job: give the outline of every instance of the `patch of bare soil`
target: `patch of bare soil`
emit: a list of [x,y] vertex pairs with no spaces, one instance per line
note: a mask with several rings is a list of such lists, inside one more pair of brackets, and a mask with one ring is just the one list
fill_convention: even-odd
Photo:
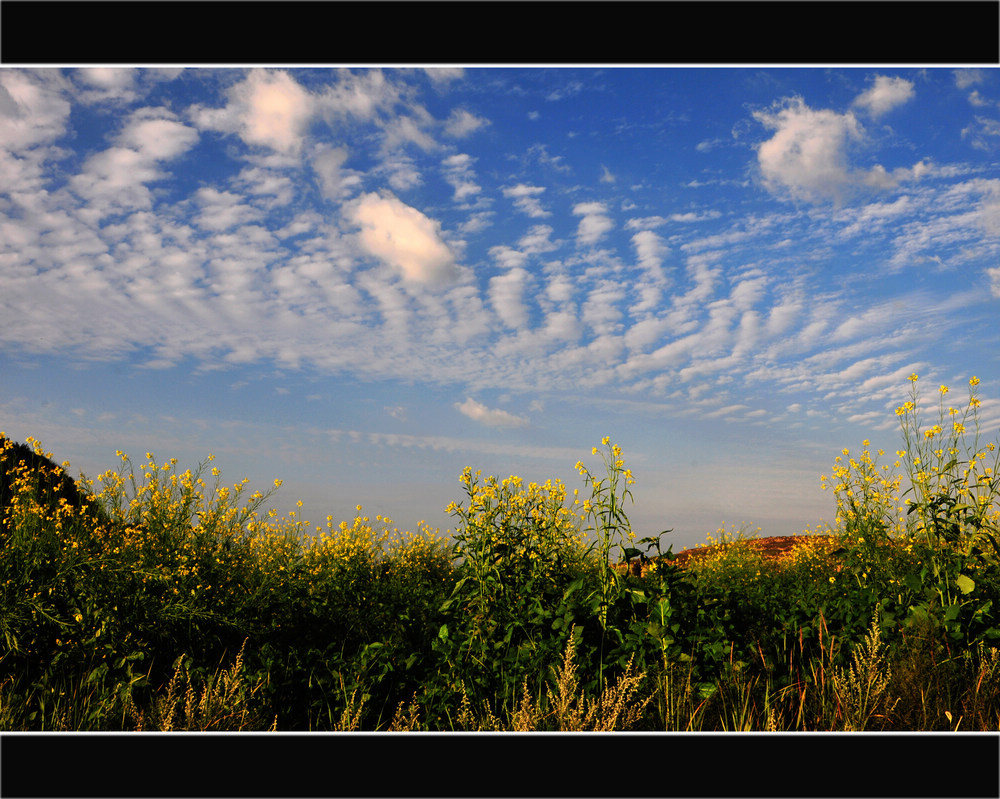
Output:
[[[833,536],[814,534],[777,536],[743,539],[739,543],[749,546],[767,558],[779,560],[789,555],[796,546],[805,544],[818,547],[832,548],[834,544]],[[722,548],[732,546],[732,542],[687,549],[675,554],[673,564],[682,567],[715,554]],[[640,575],[641,559],[635,559],[626,564],[619,564],[619,568],[624,569],[635,575]]]

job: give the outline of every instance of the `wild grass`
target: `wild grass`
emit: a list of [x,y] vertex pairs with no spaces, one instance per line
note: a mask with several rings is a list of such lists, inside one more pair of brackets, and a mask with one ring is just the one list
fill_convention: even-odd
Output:
[[755,528],[722,529],[707,538],[704,555],[679,568],[661,534],[636,541],[627,515],[634,479],[621,448],[606,438],[591,451],[604,471],[577,464],[586,496],[555,479],[539,484],[463,471],[464,500],[448,505],[457,527],[452,537],[421,526],[412,534],[358,507],[353,518],[313,528],[293,512],[284,518],[263,509],[271,494],[224,483],[210,456],[192,472],[148,453],[138,466],[122,452],[118,468],[69,488],[64,470],[33,439],[31,463],[0,433],[0,546],[0,730],[728,730],[1000,730],[1000,509],[996,444],[981,442],[976,378],[961,408],[947,406],[948,387],[938,388],[938,421],[924,425],[914,374],[909,399],[898,408],[903,444],[891,465],[865,441],[859,454],[842,451],[821,483],[836,495],[835,524],[810,531],[781,559],[763,557],[752,545]]

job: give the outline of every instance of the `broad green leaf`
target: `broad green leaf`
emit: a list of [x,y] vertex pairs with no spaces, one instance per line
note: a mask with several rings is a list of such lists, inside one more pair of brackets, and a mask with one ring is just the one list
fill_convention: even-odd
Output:
[[955,579],[956,584],[963,594],[968,594],[975,589],[975,582],[969,577],[963,574],[959,574]]

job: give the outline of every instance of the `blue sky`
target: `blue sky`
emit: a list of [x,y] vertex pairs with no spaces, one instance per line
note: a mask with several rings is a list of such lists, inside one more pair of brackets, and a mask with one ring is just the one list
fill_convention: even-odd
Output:
[[192,467],[212,452],[228,483],[248,477],[255,488],[285,481],[271,502],[282,514],[297,507],[313,524],[352,518],[356,504],[412,530],[421,519],[445,533],[454,526],[443,507],[462,498],[458,478],[463,467],[584,488],[572,466],[607,435],[620,445],[636,479],[630,517],[640,536],[672,527],[675,550],[701,542],[721,526],[748,524],[766,536],[796,533],[832,518],[834,498],[819,487],[836,454],[867,439],[893,453],[900,443],[894,408],[905,399],[911,371],[930,392],[978,376],[989,438],[1000,423],[1000,73],[990,67],[877,67],[86,68],[0,69],[0,428],[19,441],[34,435],[59,459],[92,476],[117,464],[116,449]]

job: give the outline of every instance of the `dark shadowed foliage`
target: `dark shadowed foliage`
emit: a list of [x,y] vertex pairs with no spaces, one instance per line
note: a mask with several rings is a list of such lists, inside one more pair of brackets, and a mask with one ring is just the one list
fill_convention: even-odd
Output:
[[53,509],[64,501],[80,514],[90,517],[94,522],[106,522],[107,518],[102,508],[80,490],[75,481],[64,469],[43,453],[24,443],[16,442],[0,434],[0,525],[6,525],[5,518],[13,496],[16,482],[23,477],[31,483],[34,498],[42,508]]

